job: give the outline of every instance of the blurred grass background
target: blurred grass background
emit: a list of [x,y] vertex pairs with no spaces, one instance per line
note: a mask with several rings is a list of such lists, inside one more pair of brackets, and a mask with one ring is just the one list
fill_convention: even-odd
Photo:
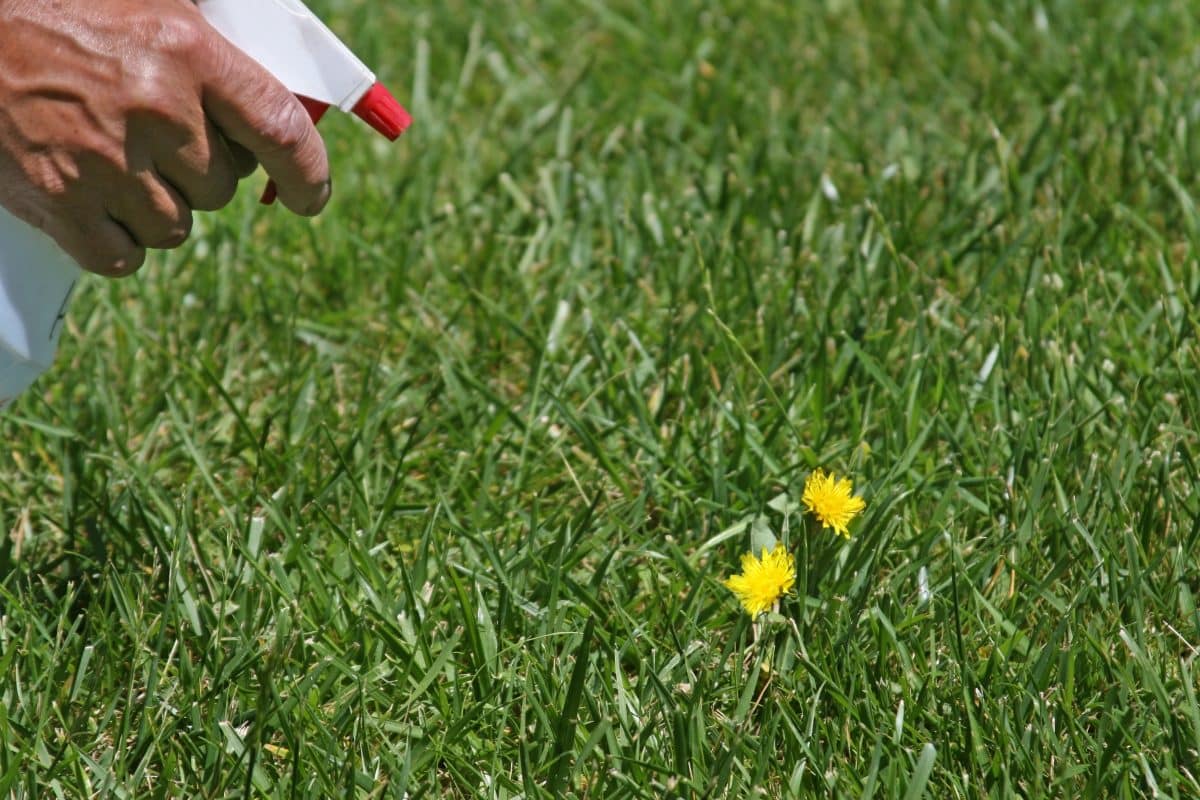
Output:
[[[0,423],[0,794],[13,797],[753,797],[1198,796],[1200,758],[1197,435],[1200,216],[1195,208],[1200,14],[1190,2],[628,2],[624,0],[411,4],[327,0],[311,4],[397,91],[417,122],[395,147],[340,117],[322,125],[334,161],[336,202],[314,223],[256,206],[257,183],[226,211],[201,218],[192,242],[123,282],[90,282],[77,298],[57,366]],[[756,519],[789,543],[802,574],[780,622],[753,627],[719,580],[735,570]],[[787,513],[812,468],[848,473],[869,504],[848,545]]]

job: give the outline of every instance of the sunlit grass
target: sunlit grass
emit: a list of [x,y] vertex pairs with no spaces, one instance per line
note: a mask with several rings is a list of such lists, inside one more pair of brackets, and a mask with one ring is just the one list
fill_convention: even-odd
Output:
[[[337,176],[335,205],[314,224],[258,207],[250,185],[231,209],[202,218],[192,243],[125,282],[89,285],[76,300],[58,366],[0,422],[0,573],[0,797],[752,797],[1197,796],[1200,755],[1197,442],[1198,350],[1196,10],[1188,3],[531,2],[395,4],[314,2],[407,101],[417,124],[393,147],[345,118],[324,125]],[[767,533],[795,555],[796,577],[778,612],[752,620],[723,582]],[[849,478],[866,504],[847,541],[804,513],[804,481],[818,467]]]

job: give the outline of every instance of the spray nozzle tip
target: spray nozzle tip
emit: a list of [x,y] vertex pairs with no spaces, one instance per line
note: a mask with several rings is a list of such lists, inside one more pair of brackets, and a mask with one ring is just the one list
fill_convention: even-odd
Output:
[[390,93],[382,83],[375,83],[353,109],[354,113],[390,140],[395,140],[408,128],[412,121],[411,116]]

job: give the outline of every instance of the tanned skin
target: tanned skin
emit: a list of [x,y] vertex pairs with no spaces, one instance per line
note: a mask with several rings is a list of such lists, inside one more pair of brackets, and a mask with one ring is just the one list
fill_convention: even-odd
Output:
[[232,200],[238,181],[261,164],[278,185],[278,200],[295,213],[314,216],[327,204],[331,189],[325,145],[300,104],[275,78],[213,30],[189,0],[0,0],[0,206],[46,233],[87,270],[106,276],[126,276],[141,267],[148,249],[177,248],[190,234],[193,210],[216,210]]

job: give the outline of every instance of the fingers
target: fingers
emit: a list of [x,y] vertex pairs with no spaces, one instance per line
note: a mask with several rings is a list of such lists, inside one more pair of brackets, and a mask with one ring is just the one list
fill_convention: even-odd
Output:
[[144,170],[136,174],[136,180],[123,191],[115,193],[108,201],[108,212],[112,219],[123,226],[138,247],[154,249],[172,249],[182,244],[191,232],[193,220],[190,203],[154,170]]
[[230,150],[228,143],[209,120],[205,119],[199,123],[201,134],[174,151],[154,154],[155,169],[192,209],[206,211],[219,210],[234,198],[239,178],[243,177],[244,163],[239,163]]
[[328,162],[324,144],[300,102],[266,70],[224,40],[215,42],[208,56],[209,63],[201,67],[205,110],[224,136],[250,153],[276,182],[280,201],[289,209],[302,215],[314,215],[324,208],[331,194]]
[[86,270],[108,277],[119,277],[131,274],[141,267],[145,260],[147,249],[172,249],[183,243],[191,232],[192,214],[188,201],[153,170],[144,170],[138,174],[136,181],[124,191],[114,192],[109,201],[111,207],[94,209],[92,213],[72,215],[74,223],[68,228],[51,232],[62,248]]
[[154,170],[143,170],[118,191],[113,191],[106,200],[107,206],[76,208],[56,214],[41,214],[29,221],[55,239],[61,248],[85,270],[107,277],[127,276],[138,270],[145,263],[147,249],[172,249],[182,244],[190,234],[193,220],[191,208],[187,200]]
[[67,254],[71,257],[85,270],[107,277],[124,277],[136,272],[144,263],[146,256],[145,248],[137,244],[125,228],[102,209],[96,209],[92,214],[80,214],[71,226],[56,230],[47,230]]

